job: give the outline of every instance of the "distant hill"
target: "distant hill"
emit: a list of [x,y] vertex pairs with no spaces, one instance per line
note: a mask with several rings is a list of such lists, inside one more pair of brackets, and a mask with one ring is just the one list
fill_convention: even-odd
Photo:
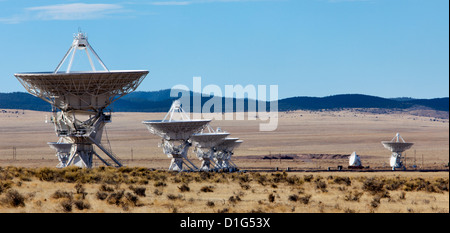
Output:
[[372,108],[395,109],[404,109],[420,106],[439,111],[449,111],[449,98],[419,99],[407,99],[401,98],[401,100],[391,99],[373,96],[358,94],[342,94],[340,95],[336,95],[325,97],[293,97],[279,100],[279,107],[280,111],[292,110],[296,110],[300,109],[307,110],[333,109],[348,108]]
[[[278,100],[278,111],[305,110],[322,110],[353,108],[366,108],[397,109],[422,108],[432,110],[449,112],[449,98],[420,99],[416,99],[404,97],[391,99],[373,96],[358,94],[343,94],[324,97],[292,97]],[[145,92],[140,91],[131,93],[116,101],[110,108],[115,112],[164,112],[168,111],[173,100],[179,97],[170,97],[170,89],[157,91]],[[0,109],[19,109],[43,111],[51,111],[51,106],[44,101],[27,93],[21,92],[16,92],[12,93],[0,93]],[[225,109],[225,103],[227,98],[219,97],[201,97],[202,104],[213,98],[217,98],[216,100],[222,102],[222,112],[236,111],[236,103],[240,103],[244,102],[244,110],[247,111],[249,102],[258,106],[255,100],[241,99],[228,99],[233,101],[233,110]],[[191,99],[191,108],[192,110],[193,96],[200,94],[190,92],[184,94],[189,95]],[[267,110],[269,110],[269,103],[266,103]]]

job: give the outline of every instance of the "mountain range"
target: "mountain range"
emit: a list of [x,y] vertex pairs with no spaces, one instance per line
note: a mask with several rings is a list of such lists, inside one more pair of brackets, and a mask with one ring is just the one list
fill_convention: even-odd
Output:
[[[303,96],[287,98],[278,100],[278,111],[309,110],[333,110],[355,108],[378,109],[403,110],[412,108],[439,111],[449,112],[449,98],[417,99],[405,97],[395,98],[385,98],[374,96],[359,94],[341,94],[323,97],[309,97]],[[172,101],[179,97],[170,97],[171,89],[146,92],[141,91],[133,92],[119,99],[110,106],[111,110],[115,112],[164,112],[168,111],[171,105]],[[25,92],[14,92],[12,93],[0,93],[0,109],[18,109],[42,111],[51,111],[51,106],[46,102]],[[213,96],[208,97],[200,96],[202,105],[208,101],[213,100],[209,103],[221,101],[222,105],[222,112],[236,111],[236,104],[243,104],[244,111],[248,111],[248,105],[258,107],[258,101],[245,98],[246,99],[229,98]],[[190,96],[191,110],[194,96],[199,97],[200,94],[191,92],[184,92],[183,95]],[[233,101],[233,109],[226,109],[226,103]],[[269,111],[270,103],[266,102],[266,110]]]

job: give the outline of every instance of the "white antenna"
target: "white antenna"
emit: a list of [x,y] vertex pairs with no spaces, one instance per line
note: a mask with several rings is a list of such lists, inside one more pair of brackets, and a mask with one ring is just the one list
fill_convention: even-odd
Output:
[[362,166],[360,157],[355,153],[357,152],[354,152],[350,155],[349,160],[349,166],[355,167],[359,167]]
[[202,162],[200,170],[203,171],[209,171],[212,169],[211,166],[212,164],[216,169],[220,169],[218,165],[211,161],[215,158],[216,147],[224,138],[225,138],[230,134],[226,132],[214,132],[208,124],[208,129],[213,131],[212,132],[206,133],[201,132],[201,133],[191,135],[191,141],[193,141],[195,145],[194,151],[198,157]]
[[217,145],[216,146],[216,150],[214,158],[216,164],[218,169],[221,169],[225,171],[229,171],[232,172],[237,170],[238,169],[235,163],[233,162],[232,162],[231,158],[234,153],[233,151],[242,144],[243,141],[238,138],[225,138]]
[[[113,154],[111,150],[103,146],[101,141],[105,124],[111,122],[111,115],[104,109],[121,97],[135,90],[143,80],[149,72],[145,70],[117,71],[109,71],[89,44],[86,35],[79,31],[75,36],[71,47],[59,64],[54,72],[18,73],[14,75],[30,94],[40,98],[52,105],[53,115],[50,121],[54,123],[56,134],[61,140],[57,143],[49,143],[50,147],[56,149],[60,163],[57,167],[64,167],[72,165],[92,168],[94,155],[108,166],[114,165],[118,167],[122,166],[120,159]],[[88,55],[93,71],[89,72],[70,72],[76,50],[85,50]],[[95,68],[87,50],[90,50],[102,65],[106,72],[95,72]],[[61,66],[70,54],[71,58],[66,73],[58,72]],[[94,145],[108,156],[111,161],[104,160],[94,149]],[[70,143],[70,153],[67,152]]]
[[404,139],[401,137],[399,133],[397,133],[394,138],[390,141],[382,141],[383,146],[388,149],[392,152],[390,160],[390,165],[394,171],[397,168],[401,168],[406,169],[403,165],[402,157],[401,154],[405,151],[412,147],[413,143],[406,143]]
[[[180,102],[177,100],[172,103],[173,104],[163,120],[153,121],[143,121],[150,133],[160,136],[162,139],[161,147],[163,147],[163,151],[171,160],[169,168],[170,171],[183,171],[183,165],[186,165],[189,169],[193,171],[198,169],[187,157],[188,150],[191,145],[189,140],[193,134],[202,130],[211,120],[191,120],[189,118],[181,107]],[[181,120],[175,120],[176,115],[180,115]]]

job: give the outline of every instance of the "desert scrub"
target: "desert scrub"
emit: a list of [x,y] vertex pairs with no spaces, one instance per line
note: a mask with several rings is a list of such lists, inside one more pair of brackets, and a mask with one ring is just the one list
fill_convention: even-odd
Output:
[[364,193],[356,191],[354,192],[351,191],[349,192],[344,196],[344,200],[347,201],[359,202],[360,198],[363,194]]
[[70,212],[72,211],[72,207],[73,201],[68,199],[64,199],[64,200],[60,202],[60,205],[63,211],[66,212]]
[[0,194],[1,194],[11,188],[13,183],[11,181],[5,180],[0,180]]
[[333,182],[336,184],[345,184],[346,186],[350,186],[351,184],[351,179],[348,177],[341,177],[337,176],[339,177],[334,177]]
[[59,171],[55,168],[51,168],[45,167],[37,170],[36,175],[36,177],[40,179],[42,181],[63,181],[60,170]]
[[297,202],[299,200],[299,196],[295,194],[291,194],[293,195],[289,195],[288,200],[293,202]]
[[312,175],[304,175],[303,178],[304,182],[311,182],[313,180],[314,176]]
[[59,190],[55,191],[51,196],[51,198],[56,199],[62,199],[64,198],[72,200],[73,198],[73,194],[74,193],[65,191]]
[[211,172],[206,172],[202,171],[197,173],[196,172],[197,176],[194,176],[194,180],[197,182],[202,183],[200,182],[205,182],[210,181],[213,177],[214,179],[215,174]]
[[157,187],[164,187],[168,185],[166,183],[162,181],[159,181],[155,183],[154,186]]
[[392,179],[388,179],[384,180],[385,186],[386,189],[392,191],[400,189],[405,183],[407,181],[403,180],[402,180],[397,177],[398,178]]
[[312,196],[313,195],[308,195],[310,194],[302,196],[298,199],[302,204],[308,205],[307,204],[309,203]]
[[228,201],[234,204],[238,202],[239,201],[241,201],[241,197],[240,199],[239,195],[234,195],[236,196],[230,196]]
[[124,192],[126,191],[122,189],[120,190],[119,190],[107,193],[99,190],[97,193],[97,198],[101,200],[106,200],[106,203],[122,207],[122,209],[126,211],[129,210],[129,206],[131,205],[137,207],[141,206],[143,205],[139,203],[139,199],[138,196],[133,194],[129,192]]
[[315,185],[316,189],[320,189],[323,192],[327,192],[327,186],[326,182],[321,180],[322,179],[316,179],[314,182],[316,186]]
[[366,179],[363,183],[363,187],[361,188],[365,191],[367,191],[374,195],[375,194],[384,191],[384,182],[379,180],[374,177],[373,177]]
[[449,181],[442,178],[434,180],[435,181],[431,182],[422,178],[414,178],[416,179],[411,179],[404,184],[404,191],[425,191],[435,193],[448,192],[449,188]]
[[145,194],[146,188],[144,187],[135,187],[131,185],[130,187],[129,185],[129,189],[133,191],[137,196],[145,197],[147,195]]
[[275,195],[272,193],[268,195],[268,201],[272,203],[275,201]]
[[24,207],[25,205],[25,197],[16,190],[12,189],[8,191],[7,190],[5,197],[0,200],[3,205],[14,207]]
[[85,199],[85,198],[87,194],[87,192],[85,192],[85,188],[84,187],[81,183],[77,183],[75,186],[76,194],[79,200],[80,199]]
[[168,194],[167,197],[169,200],[182,200],[183,198],[183,196],[181,194],[177,195],[172,194]]
[[248,174],[244,174],[240,173],[235,175],[235,174],[232,175],[232,179],[233,181],[237,180],[241,183],[247,183],[251,181],[251,180]]
[[190,190],[189,186],[187,184],[183,184],[179,187],[177,188],[182,192],[189,192]]
[[104,184],[103,184],[99,187],[99,191],[108,192],[114,192],[114,188],[108,185]]
[[91,204],[90,206],[89,202],[81,200],[77,200],[73,202],[73,205],[79,210],[89,209],[91,208]]
[[200,190],[200,191],[205,192],[214,192],[213,188],[214,190],[214,187],[212,186],[203,186]]

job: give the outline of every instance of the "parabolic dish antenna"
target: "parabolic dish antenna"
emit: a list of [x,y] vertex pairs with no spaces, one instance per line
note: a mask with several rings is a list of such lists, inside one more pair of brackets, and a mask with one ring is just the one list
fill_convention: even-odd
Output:
[[233,150],[235,146],[235,142],[240,139],[238,138],[224,138],[216,147],[216,148],[218,151],[225,150]]
[[358,167],[362,166],[360,157],[355,153],[357,152],[354,152],[350,155],[349,160],[349,166],[354,167]]
[[237,170],[237,166],[231,160],[232,155],[234,154],[233,151],[236,148],[240,146],[243,141],[238,138],[225,138],[216,146],[216,150],[214,158],[216,164],[219,169],[223,169],[224,170],[233,172],[233,171]]
[[163,149],[164,153],[170,158],[172,158],[169,170],[174,171],[183,171],[183,163],[191,170],[197,170],[197,168],[187,157],[188,150],[191,145],[189,139],[193,134],[201,131],[211,120],[191,120],[183,110],[179,101],[175,99],[170,109],[163,120],[149,121],[145,121],[141,122],[148,128],[149,132],[162,138],[162,142],[160,145]]
[[191,136],[191,140],[196,143],[199,147],[204,148],[209,148],[214,147],[230,134],[225,132],[222,132],[218,133],[198,133],[194,134]]
[[390,160],[390,165],[394,171],[397,168],[404,168],[402,159],[402,153],[407,150],[411,148],[414,143],[408,143],[401,137],[399,133],[397,133],[394,138],[390,141],[382,141],[383,146],[388,149],[392,152]]
[[157,135],[166,139],[167,140],[188,140],[191,136],[193,134],[199,131],[208,124],[212,120],[194,120],[172,121],[165,121],[158,120],[154,121],[143,121],[142,123],[147,126],[148,130],[153,134]]
[[47,143],[51,148],[56,150],[56,155],[58,159],[61,162],[55,167],[61,168],[65,167],[67,164],[70,154],[71,149],[72,147],[72,143],[53,142],[49,142]]
[[[74,165],[82,167],[92,167],[92,158],[95,154],[101,161],[110,166],[109,162],[98,155],[94,150],[93,145],[101,149],[118,167],[122,166],[120,160],[110,151],[101,144],[102,135],[105,124],[111,122],[111,115],[104,113],[106,107],[123,96],[135,90],[149,72],[145,70],[120,70],[110,71],[104,64],[88,42],[87,37],[84,33],[78,32],[74,37],[71,47],[53,72],[16,73],[15,76],[29,93],[51,104],[53,108],[53,121],[57,135],[72,145],[68,161],[64,166]],[[93,71],[71,71],[75,53],[80,50],[86,53]],[[103,67],[104,71],[97,71],[91,58],[89,50]],[[70,56],[69,63],[66,72],[58,71]]]
[[[197,156],[202,162],[200,169],[202,171],[210,171],[211,169],[212,160],[214,156],[214,152],[216,151],[215,146],[219,143],[225,138],[229,135],[229,133],[223,132],[215,132],[211,133],[203,133],[193,134],[191,137],[191,141],[193,141],[195,145],[195,152]],[[216,169],[217,165],[213,164]]]
[[50,72],[30,73],[16,73],[15,76],[29,93],[40,98],[49,103],[53,106],[63,111],[78,110],[96,111],[101,108],[105,108],[121,97],[135,90],[147,75],[148,71],[141,70],[129,71],[122,71],[116,70],[114,71],[88,72],[54,73]]

